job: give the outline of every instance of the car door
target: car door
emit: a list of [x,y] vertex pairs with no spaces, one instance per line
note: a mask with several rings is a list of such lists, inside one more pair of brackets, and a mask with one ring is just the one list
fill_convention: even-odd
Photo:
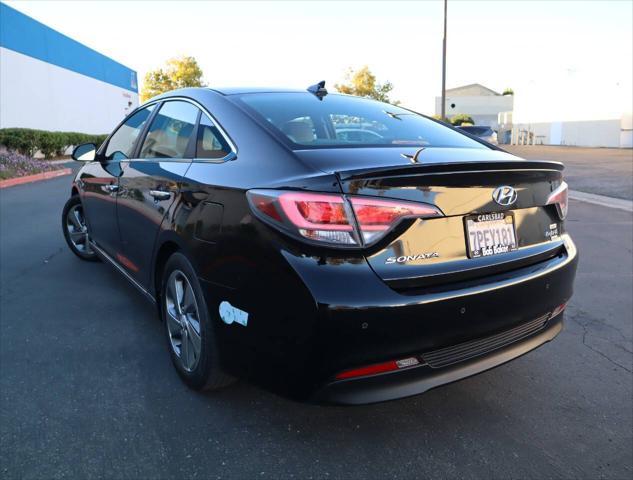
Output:
[[162,103],[153,117],[138,151],[138,157],[120,162],[122,171],[119,181],[119,193],[117,207],[118,223],[120,228],[122,249],[116,257],[119,262],[142,286],[149,287],[150,272],[154,245],[161,223],[178,193],[181,181],[192,161],[194,146],[193,134],[200,110],[192,104],[183,100],[169,100]]
[[117,193],[119,188],[119,178],[122,172],[121,161],[132,155],[138,138],[154,108],[150,106],[134,113],[119,126],[109,139],[106,146],[101,149],[94,162],[87,164],[82,170],[80,181],[82,193],[82,203],[85,210],[91,237],[96,244],[113,257],[120,249],[120,237],[116,212]]

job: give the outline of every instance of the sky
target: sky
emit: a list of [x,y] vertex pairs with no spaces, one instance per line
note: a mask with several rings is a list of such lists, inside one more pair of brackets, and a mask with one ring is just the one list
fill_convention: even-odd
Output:
[[[393,97],[407,107],[425,113],[434,113],[435,97],[441,95],[441,70],[443,1],[297,1],[293,2],[147,1],[5,1],[10,6],[137,71],[141,85],[146,71],[162,66],[168,58],[187,54],[196,57],[210,86],[277,86],[303,88],[324,79],[330,87],[342,80],[347,69],[368,65],[380,80],[394,83]],[[632,111],[633,71],[633,0],[570,1],[518,0],[496,1],[448,0],[447,88],[478,82],[499,92],[508,87],[515,91],[515,112],[533,121],[619,118],[622,113]]]

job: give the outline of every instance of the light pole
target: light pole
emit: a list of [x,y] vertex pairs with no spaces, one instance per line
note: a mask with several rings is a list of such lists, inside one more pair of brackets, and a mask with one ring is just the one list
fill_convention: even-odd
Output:
[[446,58],[447,36],[447,0],[444,0],[444,28],[443,43],[442,66],[442,86],[441,109],[441,120],[444,121],[446,112],[445,113],[446,95]]

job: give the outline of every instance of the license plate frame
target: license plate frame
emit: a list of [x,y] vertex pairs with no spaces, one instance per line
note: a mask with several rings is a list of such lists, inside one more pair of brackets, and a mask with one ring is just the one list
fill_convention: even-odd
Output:
[[[518,250],[518,238],[516,232],[516,226],[513,212],[496,212],[491,213],[471,215],[464,217],[464,230],[466,247],[468,257],[472,259],[493,256]],[[480,224],[487,224],[488,228],[474,226]],[[483,237],[476,233],[488,230],[488,234],[482,233]],[[483,247],[481,244],[481,239],[486,243]],[[512,230],[507,230],[508,224]],[[506,233],[504,238],[503,230],[505,229]],[[510,241],[503,242],[506,238]],[[475,234],[473,238],[471,232]],[[513,238],[507,238],[511,235]],[[502,243],[493,243],[499,241]],[[477,246],[481,248],[472,248]]]

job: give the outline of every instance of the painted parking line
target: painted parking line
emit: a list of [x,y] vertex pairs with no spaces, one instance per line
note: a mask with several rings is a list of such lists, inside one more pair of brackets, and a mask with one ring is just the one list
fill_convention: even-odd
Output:
[[612,208],[624,210],[629,212],[633,212],[633,201],[629,200],[615,198],[607,196],[582,192],[571,190],[569,193],[569,198],[571,199],[585,202]]

